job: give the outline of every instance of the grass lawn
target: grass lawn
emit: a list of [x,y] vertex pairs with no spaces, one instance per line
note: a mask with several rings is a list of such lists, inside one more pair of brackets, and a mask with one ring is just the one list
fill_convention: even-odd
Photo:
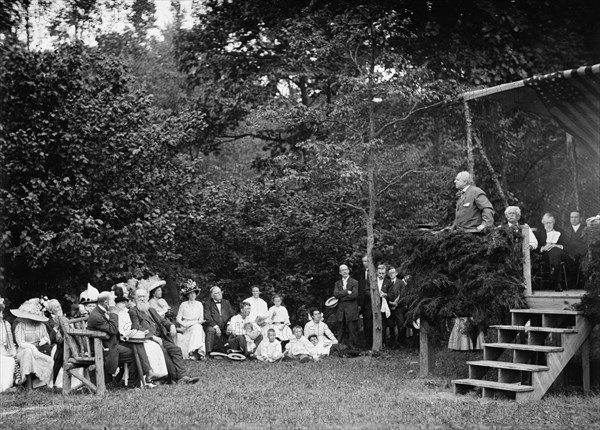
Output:
[[190,373],[202,377],[197,385],[160,386],[152,390],[112,390],[103,398],[81,393],[66,397],[48,390],[38,390],[0,395],[0,429],[174,429],[185,428],[284,429],[305,428],[328,429],[379,429],[392,428],[429,429],[433,428],[470,429],[565,429],[569,428],[600,429],[600,394],[584,397],[580,395],[548,394],[542,401],[522,404],[506,401],[481,400],[473,396],[454,396],[449,382],[452,377],[464,376],[466,359],[480,357],[481,353],[469,355],[444,351],[438,355],[437,369],[450,377],[422,379],[418,376],[418,350],[401,350],[375,358],[330,358],[324,362],[303,364],[285,362],[271,365],[254,361],[240,362],[220,361],[188,362]]

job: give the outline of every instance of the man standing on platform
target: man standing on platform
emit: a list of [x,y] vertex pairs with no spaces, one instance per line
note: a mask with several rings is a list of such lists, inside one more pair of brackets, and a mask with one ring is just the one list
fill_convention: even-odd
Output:
[[579,211],[574,211],[570,213],[570,225],[564,229],[564,238],[565,246],[564,250],[566,255],[565,267],[569,288],[577,289],[582,288],[583,277],[579,276],[580,264],[581,260],[587,253],[587,245],[585,231],[585,227],[581,222],[581,216]]
[[494,210],[484,191],[475,186],[470,172],[463,171],[458,173],[454,181],[455,185],[459,192],[457,193],[459,197],[456,206],[454,223],[449,228],[449,229],[467,232],[479,232],[487,228],[491,228],[494,223]]
[[359,314],[358,309],[358,281],[349,276],[349,268],[345,265],[340,265],[339,272],[341,276],[341,280],[336,281],[334,288],[334,297],[339,300],[336,310],[336,318],[339,325],[338,337],[339,343],[344,343],[352,349],[357,349],[357,323]]

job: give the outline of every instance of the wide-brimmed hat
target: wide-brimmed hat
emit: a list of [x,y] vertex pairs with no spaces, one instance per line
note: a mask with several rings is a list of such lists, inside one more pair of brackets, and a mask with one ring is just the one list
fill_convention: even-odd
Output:
[[261,326],[261,327],[266,323],[269,318],[269,314],[267,312],[266,314],[258,315],[257,316],[255,321],[257,325]]
[[194,291],[197,295],[200,291],[200,287],[197,286],[196,282],[188,278],[187,282],[182,288],[180,292],[181,296],[185,297],[186,296]]
[[124,302],[128,301],[129,299],[128,294],[129,294],[126,283],[120,283],[115,285],[114,284],[111,288],[112,293],[113,292],[115,299],[115,303]]
[[328,307],[333,307],[337,306],[338,302],[338,299],[334,297],[330,297],[325,303],[325,306]]
[[137,288],[141,288],[145,289],[148,293],[149,294],[154,290],[159,287],[166,285],[166,281],[164,280],[159,279],[158,275],[153,275],[155,276],[150,277],[147,279],[140,280],[137,285]]
[[233,352],[227,354],[227,358],[231,360],[237,361],[241,361],[246,360],[246,356],[241,353],[237,353]]
[[40,299],[34,298],[35,299],[30,299],[25,302],[17,309],[11,309],[10,311],[15,317],[27,319],[39,322],[45,322],[49,319],[44,315]]
[[87,287],[87,289],[80,294],[80,304],[87,305],[85,304],[97,303],[99,295],[99,291],[94,287],[90,284],[88,282]]

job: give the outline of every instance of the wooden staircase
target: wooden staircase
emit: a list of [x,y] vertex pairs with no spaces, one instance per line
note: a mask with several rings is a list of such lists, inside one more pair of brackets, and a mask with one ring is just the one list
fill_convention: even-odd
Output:
[[586,362],[589,382],[589,349],[588,339],[593,327],[580,311],[555,309],[513,309],[511,313],[511,325],[499,325],[491,327],[498,330],[498,343],[484,343],[484,355],[483,360],[467,362],[469,369],[469,378],[453,380],[455,394],[464,394],[474,389],[481,392],[483,398],[504,398],[513,399],[519,402],[541,399],[577,351],[582,348],[582,357],[584,372],[584,392],[586,388]]

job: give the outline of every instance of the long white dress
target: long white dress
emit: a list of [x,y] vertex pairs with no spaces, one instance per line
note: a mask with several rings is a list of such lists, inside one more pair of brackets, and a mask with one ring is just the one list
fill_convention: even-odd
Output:
[[51,357],[41,352],[37,349],[41,339],[49,336],[46,327],[42,322],[38,322],[27,319],[23,319],[15,325],[15,340],[18,346],[18,350],[16,358],[20,365],[22,378],[25,378],[27,374],[32,374],[40,380],[34,382],[34,387],[39,386],[46,385],[50,386],[51,384],[54,360]]
[[14,382],[15,358],[11,355],[16,353],[16,348],[13,341],[10,324],[5,321],[1,321],[0,330],[0,393],[13,386]]
[[201,356],[205,356],[205,335],[202,323],[204,319],[202,303],[195,300],[191,303],[189,300],[181,303],[177,315],[176,320],[185,331],[177,336],[177,345],[181,348],[184,359],[189,359],[189,352],[197,351]]
[[269,318],[266,324],[262,328],[263,339],[267,339],[267,333],[270,328],[275,330],[276,337],[281,341],[289,340],[293,338],[293,334],[290,328],[290,320],[288,311],[284,306],[280,305],[281,306],[272,306],[269,310]]
[[[168,373],[163,351],[159,344],[151,340],[146,340],[143,345],[151,368],[159,377],[167,376]],[[131,330],[132,325],[128,309],[125,308],[118,313],[119,329],[119,334],[125,338],[133,336],[139,330]]]

